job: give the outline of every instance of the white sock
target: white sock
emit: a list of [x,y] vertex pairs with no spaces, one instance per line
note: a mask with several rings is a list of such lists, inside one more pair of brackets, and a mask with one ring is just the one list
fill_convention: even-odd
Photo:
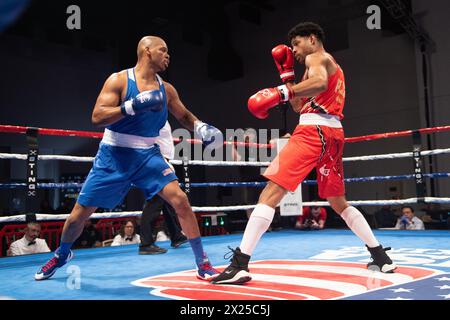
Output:
[[341,214],[341,216],[344,220],[348,226],[367,246],[372,248],[379,246],[379,244],[366,220],[359,210],[354,207],[348,206]]
[[240,249],[242,253],[246,254],[251,256],[258,242],[262,235],[266,232],[272,221],[275,213],[275,209],[268,206],[264,204],[257,204],[250,217],[245,230],[243,238],[240,245]]

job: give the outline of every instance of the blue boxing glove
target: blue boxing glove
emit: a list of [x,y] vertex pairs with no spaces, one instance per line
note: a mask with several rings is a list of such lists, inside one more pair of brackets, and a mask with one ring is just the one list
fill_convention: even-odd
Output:
[[405,216],[402,216],[400,220],[400,222],[404,225],[405,229],[406,227],[409,223],[409,219]]
[[213,148],[217,148],[223,146],[223,135],[221,131],[213,126],[202,122],[200,121],[196,121],[194,125],[194,132],[201,137],[202,141],[205,146],[210,146]]
[[126,116],[132,116],[139,113],[147,111],[157,112],[163,110],[164,104],[164,99],[161,90],[154,90],[150,91],[146,91],[139,93],[136,97],[126,101],[121,105],[121,113]]

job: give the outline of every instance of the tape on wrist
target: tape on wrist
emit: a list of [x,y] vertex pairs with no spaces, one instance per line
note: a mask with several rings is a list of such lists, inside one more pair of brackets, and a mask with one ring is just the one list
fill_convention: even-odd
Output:
[[278,86],[277,88],[281,95],[281,98],[282,102],[290,101],[288,100],[290,99],[289,92],[289,88],[285,85],[280,85],[282,86]]
[[198,134],[199,136],[200,134],[199,130],[205,123],[199,120],[198,120],[194,122],[194,132]]
[[281,74],[280,73],[280,78],[282,79],[287,78],[292,76],[296,76],[295,75],[294,71],[289,71],[291,72],[285,72]]
[[124,108],[125,112],[127,115],[131,115],[131,116],[135,115],[135,111],[133,109],[133,105],[131,100],[128,100],[124,102]]

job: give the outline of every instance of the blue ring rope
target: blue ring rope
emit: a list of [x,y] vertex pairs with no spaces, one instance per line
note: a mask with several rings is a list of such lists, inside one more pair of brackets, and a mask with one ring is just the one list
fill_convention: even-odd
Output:
[[[203,183],[190,183],[190,187],[264,187],[268,182],[205,182]],[[408,175],[386,176],[358,177],[360,178],[347,178],[343,180],[346,182],[366,182],[392,180],[404,180],[415,179],[415,175],[412,174]],[[81,189],[84,183],[38,183],[37,186],[42,189]],[[27,183],[0,183],[0,189],[8,189],[27,188]],[[432,174],[423,174],[422,176],[426,178],[446,178],[450,177],[450,173],[434,173]],[[309,185],[317,184],[317,180],[304,180],[302,184]],[[181,183],[179,184],[182,186],[185,184]]]

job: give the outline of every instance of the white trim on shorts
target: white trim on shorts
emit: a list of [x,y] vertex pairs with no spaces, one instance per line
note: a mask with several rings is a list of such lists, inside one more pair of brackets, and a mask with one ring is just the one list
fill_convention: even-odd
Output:
[[342,125],[340,121],[338,116],[325,114],[311,113],[300,114],[299,125],[321,125],[330,127],[335,128],[342,128]]
[[145,137],[126,134],[115,132],[106,128],[105,129],[103,137],[101,142],[108,145],[114,146],[131,148],[138,149],[148,149],[153,147],[157,142],[157,137]]

